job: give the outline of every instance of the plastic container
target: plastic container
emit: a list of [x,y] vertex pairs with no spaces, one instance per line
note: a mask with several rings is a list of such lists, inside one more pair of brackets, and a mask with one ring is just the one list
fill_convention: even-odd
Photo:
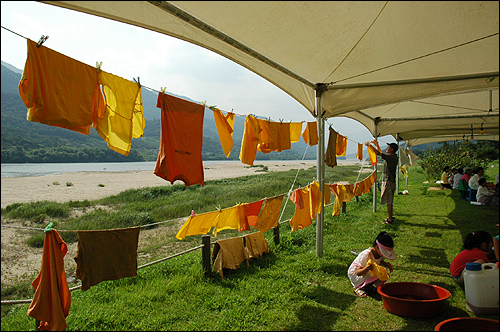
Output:
[[434,331],[499,331],[499,321],[497,320],[479,318],[467,317],[460,317],[448,319],[437,324]]
[[466,306],[468,310],[476,314],[499,314],[499,269],[495,263],[486,263],[482,264],[476,263],[467,263],[464,273],[464,283],[466,299]]

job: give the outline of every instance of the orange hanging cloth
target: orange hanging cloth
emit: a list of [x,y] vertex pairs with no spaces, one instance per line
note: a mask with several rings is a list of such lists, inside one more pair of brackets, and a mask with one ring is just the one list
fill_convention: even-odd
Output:
[[256,201],[248,204],[247,211],[248,226],[255,226],[257,222],[258,216],[261,210],[264,200],[262,199],[263,200]]
[[348,138],[340,134],[337,134],[336,147],[336,156],[345,156],[346,154],[348,139]]
[[357,151],[356,158],[361,161],[363,160],[363,145],[360,143],[358,143],[358,147]]
[[204,173],[202,155],[203,132],[204,106],[196,103],[162,93],[158,93],[157,107],[161,108],[161,128],[160,147],[158,157],[155,168],[154,174],[172,183],[178,180],[184,181],[186,187],[195,184],[204,185]]
[[242,163],[249,165],[253,165],[256,155],[257,150],[257,146],[259,143],[259,134],[261,130],[259,126],[258,120],[252,115],[248,114],[245,121],[244,126],[244,131],[239,158]]
[[375,166],[377,163],[377,156],[374,150],[371,146],[367,146],[367,149],[369,157],[372,167],[376,167]]
[[318,135],[317,126],[317,122],[307,122],[307,124],[302,136],[305,142],[311,146],[317,145],[319,140]]
[[259,231],[264,232],[274,227],[278,224],[279,216],[283,199],[283,193],[281,195],[266,199],[266,202],[260,214],[259,214],[257,222],[255,226],[253,226],[254,229],[258,229]]
[[231,150],[233,146],[233,134],[235,114],[233,113],[228,113],[224,116],[219,109],[215,108],[211,108],[213,112],[214,116],[215,122],[219,136],[220,142],[227,159],[229,157]]
[[43,249],[42,262],[40,273],[32,283],[35,293],[32,301],[27,311],[27,315],[40,321],[39,330],[62,331],[68,327],[65,318],[68,316],[71,303],[71,294],[66,279],[64,267],[64,257],[68,251],[66,243],[62,239],[56,229],[54,229],[45,234]]
[[28,109],[27,116],[28,121],[41,123],[52,126],[60,127],[75,131],[86,135],[90,135],[94,97],[99,91],[97,69],[43,46],[37,47],[37,42],[27,39],[27,58],[22,76],[19,85],[19,95]]

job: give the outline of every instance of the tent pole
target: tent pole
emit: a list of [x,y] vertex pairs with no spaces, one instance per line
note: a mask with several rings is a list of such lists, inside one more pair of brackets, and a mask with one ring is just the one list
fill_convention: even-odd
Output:
[[397,143],[398,147],[398,151],[395,151],[395,153],[399,153],[398,164],[396,172],[396,193],[399,193],[399,175],[400,171],[399,167],[401,166],[401,156],[399,152],[399,133],[397,133],[396,138]]
[[320,214],[317,214],[316,219],[316,256],[321,257],[323,253],[323,236],[324,214],[324,152],[325,154],[324,145],[324,121],[322,115],[322,101],[321,96],[322,92],[321,88],[316,90],[317,106],[317,117],[318,137],[317,164],[317,178],[320,188],[322,194]]
[[[378,178],[376,175],[376,179],[373,185],[373,212],[376,212],[376,197],[378,182]],[[377,124],[375,124],[375,139],[378,143],[377,134]],[[374,167],[374,171],[378,170],[377,169],[377,161]]]

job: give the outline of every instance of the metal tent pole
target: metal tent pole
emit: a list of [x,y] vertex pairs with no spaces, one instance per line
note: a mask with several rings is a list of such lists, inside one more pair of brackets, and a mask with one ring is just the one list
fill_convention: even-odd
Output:
[[[378,178],[376,173],[375,181],[373,185],[373,212],[376,212],[377,205],[376,202],[376,197],[378,182]],[[377,134],[377,124],[375,124],[375,139],[378,143]],[[374,167],[374,171],[378,170],[377,169],[377,162]]]
[[399,193],[399,177],[400,171],[399,167],[401,166],[401,156],[399,152],[399,133],[396,135],[397,139],[396,139],[398,147],[398,151],[395,151],[395,153],[398,153],[398,164],[396,172],[396,194]]
[[320,214],[317,214],[316,219],[316,256],[321,257],[323,253],[323,236],[324,214],[324,155],[325,151],[324,146],[324,121],[322,117],[322,102],[321,95],[323,91],[322,89],[316,89],[317,107],[317,116],[318,138],[317,163],[317,178],[320,188],[322,194],[321,205],[321,209]]

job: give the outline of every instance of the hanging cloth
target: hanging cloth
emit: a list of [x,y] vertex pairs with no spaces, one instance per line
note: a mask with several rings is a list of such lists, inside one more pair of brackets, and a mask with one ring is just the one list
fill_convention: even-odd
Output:
[[90,134],[94,96],[99,93],[97,69],[43,46],[37,47],[37,42],[27,39],[27,58],[22,76],[18,86],[20,96],[27,108],[27,120],[53,126],[69,129],[86,135]]
[[198,235],[202,235],[207,234],[215,223],[221,211],[213,211],[207,213],[192,215],[187,219],[176,235],[176,238],[180,240],[184,239],[187,236]]
[[204,108],[205,106],[172,96],[160,92],[158,95],[157,107],[161,108],[161,132],[159,153],[154,172],[154,174],[172,183],[178,180],[184,181],[186,187],[195,184],[204,185],[204,173],[202,155]]
[[256,157],[257,147],[259,143],[259,134],[261,130],[258,121],[253,115],[247,114],[244,125],[244,130],[239,158],[242,163],[252,166]]
[[146,123],[143,112],[142,93],[142,88],[141,88],[138,93],[138,94],[135,105],[134,112],[133,120],[132,122],[133,126],[132,133],[132,137],[135,138],[143,137],[144,135],[144,131]]
[[375,152],[371,146],[367,146],[367,149],[369,157],[372,167],[376,167],[375,166],[377,163],[377,156]]
[[419,157],[407,148],[404,149],[406,150],[404,150],[409,159],[409,166],[414,166],[417,159],[419,159]]
[[340,210],[343,202],[350,202],[351,200],[354,196],[353,190],[355,185],[351,184],[344,185],[342,184],[332,184],[330,186],[332,190],[336,195],[337,196],[334,205],[332,213],[333,216],[336,216],[340,215]]
[[302,122],[291,122],[290,125],[290,139],[291,143],[295,143],[299,141],[302,133]]
[[247,215],[248,225],[251,226],[255,226],[257,222],[258,216],[261,210],[262,206],[264,202],[264,199],[254,202],[248,204],[247,211]]
[[137,275],[137,250],[140,227],[94,231],[78,231],[78,248],[77,253],[74,258],[77,264],[75,273],[78,279],[82,280],[82,284],[81,289],[84,291],[101,282],[107,280],[116,280],[127,277],[132,277]]
[[215,122],[219,136],[220,142],[227,159],[229,157],[231,150],[233,146],[233,134],[235,114],[233,113],[227,113],[224,116],[219,109],[215,108],[211,108],[213,112],[214,116]]
[[64,257],[68,251],[66,243],[62,239],[58,231],[54,229],[45,233],[45,237],[43,247],[42,261],[40,273],[32,283],[35,293],[31,303],[27,311],[27,315],[40,321],[39,330],[62,331],[67,328],[66,317],[68,316],[71,303],[71,294],[67,282],[64,267]]
[[262,232],[268,231],[270,229],[274,227],[278,224],[279,216],[284,195],[285,194],[281,194],[281,195],[266,199],[266,202],[261,212],[258,217],[256,225],[253,228],[258,230]]
[[309,144],[311,146],[318,144],[319,139],[318,137],[317,122],[307,122],[306,127],[302,135],[303,138],[305,143]]
[[261,256],[265,253],[269,252],[269,245],[267,241],[264,237],[262,232],[255,232],[250,234],[243,236],[244,245],[246,253],[246,255],[249,259],[253,258],[257,258]]
[[346,154],[348,139],[348,138],[342,135],[337,133],[336,144],[336,156],[345,156]]
[[224,230],[229,229],[240,230],[238,231],[246,230],[250,230],[248,223],[246,214],[246,210],[248,205],[246,202],[242,204],[238,204],[230,208],[222,209],[220,214],[216,220],[214,225],[213,233],[216,237],[218,232]]
[[[134,82],[127,80],[115,75],[99,70],[98,74],[99,82],[101,86],[103,97],[99,96],[97,104],[97,110],[94,109],[92,118],[93,126],[101,138],[108,143],[109,148],[123,155],[128,156],[131,146],[132,137],[139,137],[143,136],[143,129],[139,128],[145,124],[145,122],[142,111],[142,90],[141,86]],[[134,128],[133,121],[138,119],[139,124]]]
[[358,145],[356,156],[357,159],[361,161],[363,160],[363,145],[360,143],[356,144]]
[[222,279],[223,277],[223,269],[226,268],[232,269],[234,270],[238,268],[241,263],[246,261],[248,266],[248,257],[244,245],[242,237],[234,237],[236,238],[231,238],[217,241],[214,245],[212,256],[213,262],[213,270],[219,273]]
[[336,154],[337,132],[330,127],[329,130],[329,137],[328,142],[327,149],[324,156],[326,165],[330,166],[328,167],[333,167],[337,166]]
[[376,179],[376,171],[373,171],[370,176],[366,177],[364,180],[356,182],[354,186],[353,193],[354,196],[360,196],[369,192],[372,186]]

